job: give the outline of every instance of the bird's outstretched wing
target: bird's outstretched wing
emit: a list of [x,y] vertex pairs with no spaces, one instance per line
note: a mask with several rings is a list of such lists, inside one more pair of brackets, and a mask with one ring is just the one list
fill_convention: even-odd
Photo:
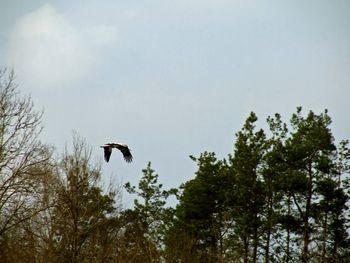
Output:
[[131,162],[132,162],[133,157],[130,151],[130,150],[127,145],[115,143],[113,146],[114,147],[120,150],[121,151],[126,162],[130,163]]
[[110,162],[109,161],[112,151],[112,147],[111,147],[107,145],[102,147],[104,148],[104,158],[106,162]]

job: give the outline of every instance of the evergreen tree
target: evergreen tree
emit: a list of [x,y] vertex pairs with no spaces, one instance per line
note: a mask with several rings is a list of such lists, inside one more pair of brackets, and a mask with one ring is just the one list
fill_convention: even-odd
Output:
[[146,168],[142,170],[143,176],[140,180],[137,189],[128,182],[125,185],[126,190],[132,194],[136,194],[138,199],[134,199],[134,207],[125,211],[124,216],[129,219],[129,223],[127,223],[125,233],[125,242],[126,246],[125,257],[134,259],[131,262],[158,262],[161,260],[164,240],[164,236],[174,212],[171,207],[166,207],[166,200],[171,195],[176,194],[176,189],[162,190],[163,185],[158,183],[158,176],[151,167],[151,162],[149,162]]
[[[174,245],[181,238],[188,242],[178,244],[176,258],[190,258],[195,262],[217,262],[223,260],[225,248],[224,239],[227,234],[228,226],[227,213],[225,207],[225,190],[228,185],[228,170],[225,162],[217,160],[214,153],[204,152],[199,158],[191,157],[198,164],[198,170],[195,178],[185,183],[182,187],[182,193],[179,204],[176,210],[177,219],[171,231],[174,236],[168,240],[169,244]],[[182,254],[187,251],[187,255]]]
[[[296,248],[300,248],[299,256],[303,262],[309,262],[315,259],[320,262],[338,262],[336,258],[342,257],[338,252],[332,253],[331,244],[335,247],[339,244],[347,244],[345,221],[346,204],[348,197],[344,190],[344,172],[346,173],[346,164],[349,154],[346,158],[346,143],[341,143],[339,152],[337,151],[331,131],[329,127],[331,120],[326,111],[316,116],[311,110],[306,117],[302,116],[300,106],[290,120],[292,130],[288,135],[284,124],[277,118],[268,120],[272,133],[277,130],[282,131],[274,147],[269,154],[268,170],[276,172],[275,181],[277,182],[274,194],[280,197],[279,207],[277,211],[279,222],[282,228],[279,235],[280,243],[285,243],[283,257],[286,262],[295,261]],[[332,240],[332,235],[339,237],[340,241]],[[302,247],[298,246],[301,241]]]
[[262,217],[264,210],[266,195],[262,175],[263,161],[266,150],[266,137],[263,130],[255,131],[255,123],[257,120],[256,114],[252,112],[246,121],[241,131],[237,133],[237,139],[235,145],[234,154],[231,160],[231,175],[233,182],[233,187],[231,191],[230,202],[230,209],[234,223],[234,234],[232,237],[232,245],[241,252],[243,262],[258,262],[258,250],[260,246],[260,236],[262,233],[262,228],[263,224]]

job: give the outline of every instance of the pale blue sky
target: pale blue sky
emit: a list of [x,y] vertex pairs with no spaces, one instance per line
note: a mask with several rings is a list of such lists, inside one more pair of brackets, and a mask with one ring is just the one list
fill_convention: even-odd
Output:
[[349,98],[350,92],[350,1],[276,1],[230,0],[126,1],[62,1],[22,0],[6,1],[0,0],[0,47],[1,65],[15,68],[19,86],[24,94],[31,94],[36,107],[45,111],[43,120],[45,128],[42,134],[43,141],[53,144],[61,152],[66,144],[70,144],[73,129],[83,136],[93,148],[94,157],[102,159],[102,153],[98,146],[112,140],[127,143],[132,148],[135,159],[132,164],[125,164],[115,152],[109,164],[103,164],[105,181],[111,176],[118,177],[117,181],[137,183],[143,169],[149,160],[167,188],[175,186],[194,177],[195,165],[187,156],[191,154],[196,155],[206,150],[216,152],[220,159],[232,151],[236,132],[240,129],[250,111],[256,112],[262,124],[267,116],[279,111],[286,121],[300,104],[305,111],[312,110],[319,112],[327,108],[333,120],[332,128],[336,139],[350,138]]

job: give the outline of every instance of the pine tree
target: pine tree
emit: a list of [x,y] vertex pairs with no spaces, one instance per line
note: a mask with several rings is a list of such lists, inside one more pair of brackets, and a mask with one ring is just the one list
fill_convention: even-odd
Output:
[[[125,185],[126,190],[131,194],[136,194],[137,198],[134,201],[134,208],[125,211],[124,215],[131,220],[126,227],[126,234],[129,238],[125,240],[127,246],[129,246],[127,254],[133,258],[133,262],[158,262],[161,260],[164,246],[164,235],[167,230],[169,223],[173,216],[174,212],[171,207],[166,207],[166,201],[169,196],[176,194],[176,189],[162,190],[163,185],[158,183],[158,176],[151,167],[151,162],[149,162],[146,168],[142,170],[143,176],[140,180],[137,189],[128,182]],[[129,241],[132,240],[131,247]]]
[[231,193],[230,201],[232,217],[234,222],[234,235],[232,236],[233,244],[239,251],[242,251],[243,262],[258,262],[258,250],[260,246],[260,237],[263,223],[261,218],[263,213],[266,195],[262,175],[263,160],[266,149],[266,137],[263,130],[255,131],[255,126],[254,124],[257,120],[257,116],[252,112],[246,121],[241,131],[237,133],[237,141],[236,139],[234,154],[231,160],[231,175],[233,183],[233,187]]
[[[180,202],[176,210],[177,219],[172,230],[173,238],[173,244],[179,241],[175,239],[182,238],[188,241],[178,247],[176,257],[180,258],[189,257],[195,262],[219,262],[223,260],[224,254],[224,240],[228,227],[227,215],[225,205],[225,190],[228,186],[227,165],[222,161],[217,160],[214,153],[205,152],[197,158],[191,156],[191,159],[197,162],[198,168],[195,178],[185,183],[182,187],[182,194],[180,197]],[[187,256],[182,253],[185,251],[189,253]],[[191,248],[187,248],[190,244]]]

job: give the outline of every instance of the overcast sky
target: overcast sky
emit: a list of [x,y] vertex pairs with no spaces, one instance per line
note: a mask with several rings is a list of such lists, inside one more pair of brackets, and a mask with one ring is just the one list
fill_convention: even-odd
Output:
[[[0,65],[14,68],[22,94],[30,94],[38,110],[44,109],[42,141],[55,146],[59,152],[72,143],[72,130],[77,131],[92,146],[94,159],[102,161],[102,152],[98,145],[111,141],[118,141],[129,144],[135,160],[132,164],[125,163],[118,152],[113,153],[110,162],[102,165],[105,181],[114,176],[118,182],[136,184],[142,175],[141,171],[150,160],[165,187],[174,187],[194,177],[196,165],[187,157],[191,154],[197,156],[205,150],[216,152],[220,159],[232,152],[236,132],[241,128],[250,111],[255,111],[262,124],[268,116],[278,111],[287,122],[297,106],[302,106],[305,112],[312,110],[318,113],[327,108],[333,120],[332,130],[337,140],[350,138],[350,14],[350,1],[324,0],[298,1],[209,0],[97,1],[92,0],[70,1],[14,0],[10,1],[0,0]],[[126,204],[129,197],[125,196]]]

